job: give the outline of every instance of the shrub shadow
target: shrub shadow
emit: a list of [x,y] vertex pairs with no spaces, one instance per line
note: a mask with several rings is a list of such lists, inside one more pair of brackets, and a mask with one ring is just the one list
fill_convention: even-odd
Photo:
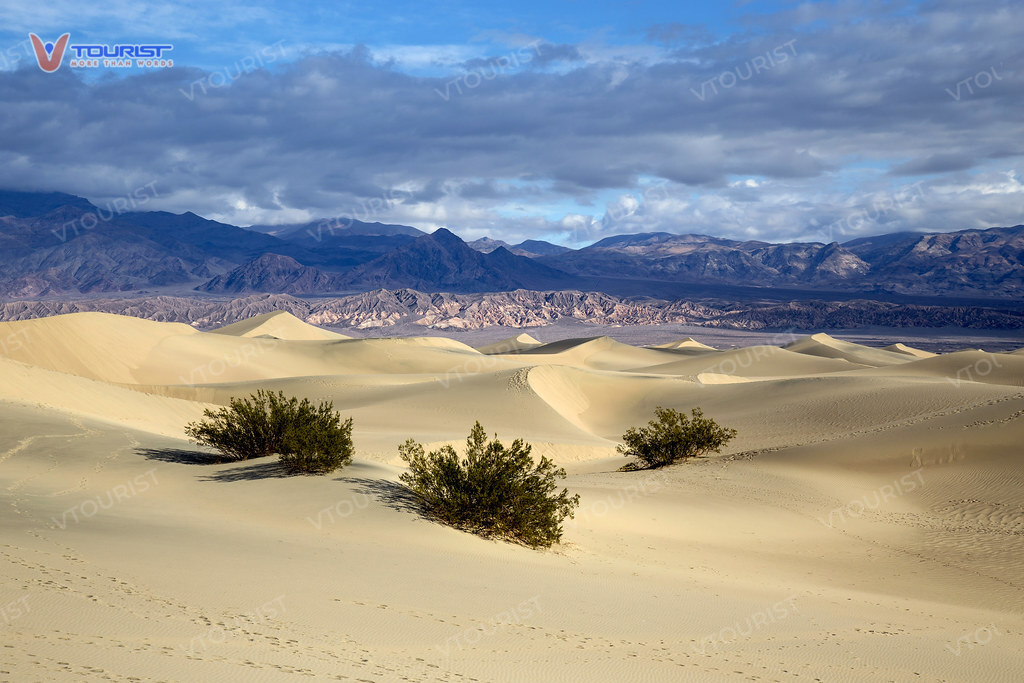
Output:
[[136,448],[134,452],[148,459],[181,464],[202,465],[224,464],[235,461],[219,453],[195,450],[168,448]]
[[240,466],[203,476],[203,481],[219,481],[226,482],[288,477],[292,475],[282,467],[278,460],[268,461],[262,458],[245,461],[240,461],[215,452],[169,448],[136,448],[135,452],[150,460],[180,464],[207,466],[221,464],[238,463]]
[[231,482],[277,478],[284,478],[292,476],[276,459],[268,462],[257,462],[245,461],[241,466],[228,469],[204,476],[202,480],[207,481]]
[[373,497],[394,510],[416,514],[421,517],[426,518],[425,511],[419,501],[408,488],[400,483],[386,480],[365,478],[343,478],[342,480],[350,482],[356,485],[355,492]]

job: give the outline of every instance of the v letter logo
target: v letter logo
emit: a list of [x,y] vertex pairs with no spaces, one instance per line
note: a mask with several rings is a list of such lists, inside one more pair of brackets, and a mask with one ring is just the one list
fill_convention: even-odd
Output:
[[57,40],[56,44],[48,44],[44,45],[43,41],[35,34],[29,34],[35,53],[39,67],[45,72],[50,73],[55,71],[60,67],[66,46],[69,39],[69,33],[66,33]]

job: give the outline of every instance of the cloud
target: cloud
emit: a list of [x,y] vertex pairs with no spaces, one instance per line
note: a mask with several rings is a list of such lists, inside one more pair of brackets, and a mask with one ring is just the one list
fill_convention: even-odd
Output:
[[645,35],[650,42],[668,45],[675,45],[687,43],[709,44],[713,42],[713,36],[705,26],[672,22],[650,26]]
[[892,168],[891,175],[917,175],[966,170],[974,166],[979,160],[965,154],[946,154],[938,153],[922,158],[909,161]]
[[[649,40],[673,46],[671,50],[645,45],[518,43],[508,51],[534,55],[519,68],[504,68],[500,51],[452,46],[365,46],[307,53],[265,68],[218,73],[183,67],[87,80],[65,69],[46,75],[29,63],[0,74],[0,185],[10,188],[71,191],[102,202],[154,181],[160,195],[150,205],[245,224],[362,212],[366,219],[410,223],[426,229],[445,225],[465,235],[490,234],[510,241],[542,235],[581,243],[617,231],[689,231],[763,240],[827,238],[827,225],[841,238],[900,229],[949,229],[1021,222],[1020,167],[1024,134],[1024,78],[1019,70],[1024,52],[1013,27],[1024,25],[1024,6],[989,0],[972,4],[811,3],[774,15],[751,16],[749,30],[712,42],[693,28],[668,25],[651,29]],[[841,221],[928,174],[924,198],[866,221]],[[623,196],[633,196],[633,210],[605,212]],[[973,78],[973,90],[952,98],[959,82]],[[999,78],[977,79],[987,69]]]

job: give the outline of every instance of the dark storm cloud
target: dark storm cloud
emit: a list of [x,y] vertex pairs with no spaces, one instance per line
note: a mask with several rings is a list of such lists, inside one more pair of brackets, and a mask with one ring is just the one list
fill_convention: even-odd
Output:
[[500,194],[492,182],[470,182],[461,186],[458,191],[459,196],[465,199],[494,199],[499,198]]
[[[0,184],[10,187],[69,191],[103,199],[155,180],[166,208],[265,222],[281,211],[303,209],[320,216],[339,213],[384,197],[392,219],[475,228],[504,221],[492,210],[511,199],[550,205],[575,200],[585,207],[600,192],[638,190],[642,178],[667,179],[670,193],[678,198],[636,211],[648,227],[671,224],[675,229],[757,234],[764,239],[793,237],[818,211],[822,219],[886,187],[865,187],[837,200],[830,183],[851,164],[875,163],[881,176],[983,170],[1003,150],[1002,170],[1020,160],[1004,152],[1024,136],[1020,27],[1024,22],[1024,9],[1009,2],[978,2],[969,7],[933,2],[914,15],[887,4],[815,4],[762,20],[755,31],[714,44],[692,43],[660,58],[604,58],[591,47],[538,44],[533,57],[564,65],[557,69],[494,69],[494,58],[445,78],[403,74],[400,64],[377,62],[368,48],[312,55],[272,70],[245,72],[217,87],[205,72],[179,68],[87,83],[66,69],[47,75],[33,67],[0,74]],[[985,217],[1017,210],[1021,194],[1005,187],[995,200],[984,190],[962,193],[959,209],[926,217],[935,226],[962,218],[975,201]],[[727,189],[732,178],[756,175],[760,191],[736,203]],[[682,201],[696,190],[732,207],[694,211],[699,202]],[[508,222],[509,231],[557,230],[558,222]],[[689,29],[665,27],[659,40],[690,35]],[[514,187],[494,182],[529,181],[519,196]]]
[[894,167],[891,172],[894,175],[917,175],[966,170],[972,167],[975,162],[971,156],[963,154],[934,154],[927,157],[910,161]]

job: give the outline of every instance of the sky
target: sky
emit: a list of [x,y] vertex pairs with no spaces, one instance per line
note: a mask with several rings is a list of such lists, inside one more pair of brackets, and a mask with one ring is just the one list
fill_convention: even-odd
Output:
[[[273,2],[12,2],[0,1],[0,188],[81,194],[99,205],[193,213],[241,226],[293,223],[336,216],[411,225],[428,231],[445,226],[466,239],[545,239],[577,248],[613,234],[664,231],[776,242],[831,242],[896,231],[945,231],[1024,224],[1024,3],[1014,0],[796,2],[776,1],[673,2],[556,0],[504,3],[445,0],[431,3]],[[69,32],[69,45],[172,44],[173,67],[72,68],[70,47],[57,71],[46,73],[37,65],[28,33],[50,42]]]

